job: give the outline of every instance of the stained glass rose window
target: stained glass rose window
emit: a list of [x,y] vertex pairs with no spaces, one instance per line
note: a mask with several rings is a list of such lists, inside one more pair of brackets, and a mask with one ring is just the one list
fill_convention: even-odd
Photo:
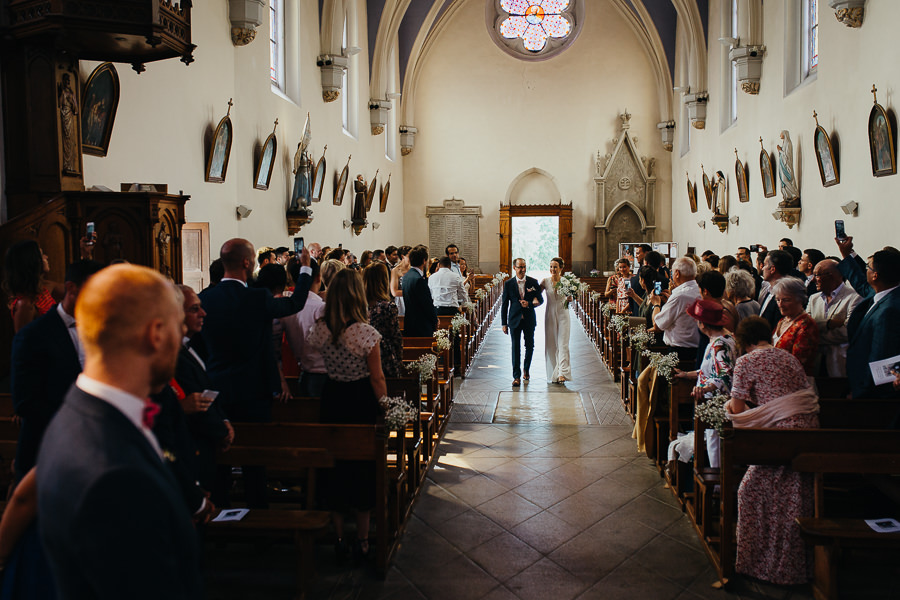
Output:
[[504,38],[511,39],[521,38],[526,49],[532,52],[540,52],[547,44],[548,38],[565,38],[571,31],[572,25],[563,13],[569,8],[570,0],[500,0],[500,8],[510,15],[500,23],[500,33]]

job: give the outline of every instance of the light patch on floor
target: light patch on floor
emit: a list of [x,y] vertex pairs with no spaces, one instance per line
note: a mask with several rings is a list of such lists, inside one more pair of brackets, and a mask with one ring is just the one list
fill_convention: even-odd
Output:
[[565,393],[514,391],[512,392],[500,392],[497,408],[495,412],[493,422],[506,424],[551,423],[555,425],[579,425],[588,424],[580,393]]

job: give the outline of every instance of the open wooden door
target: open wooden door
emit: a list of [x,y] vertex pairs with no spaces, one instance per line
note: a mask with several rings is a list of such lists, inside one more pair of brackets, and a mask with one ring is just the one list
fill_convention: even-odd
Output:
[[512,258],[512,218],[528,216],[554,216],[559,218],[559,239],[558,254],[565,262],[567,269],[571,269],[572,261],[572,227],[573,209],[571,203],[566,205],[561,204],[549,205],[500,205],[500,270],[512,274],[511,264]]

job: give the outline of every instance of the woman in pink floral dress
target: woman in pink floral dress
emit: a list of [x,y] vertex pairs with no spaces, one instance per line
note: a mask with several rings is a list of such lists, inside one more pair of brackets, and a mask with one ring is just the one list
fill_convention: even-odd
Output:
[[[811,575],[812,559],[795,522],[796,517],[813,516],[813,484],[810,474],[796,473],[788,467],[755,466],[750,466],[739,487],[738,496],[737,553],[736,571],[763,580],[782,585],[806,583]],[[725,407],[736,427],[818,428],[818,401],[810,386],[802,365],[794,356],[771,345],[769,325],[763,318],[752,316],[741,321],[736,333],[737,342],[746,354],[739,358],[734,369],[731,396]],[[776,411],[779,415],[778,420],[764,419]],[[755,404],[756,408],[748,409],[747,402]]]

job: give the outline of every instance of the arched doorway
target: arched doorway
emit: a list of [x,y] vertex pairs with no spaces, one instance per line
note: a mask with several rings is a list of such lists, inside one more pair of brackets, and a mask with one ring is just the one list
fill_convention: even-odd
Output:
[[566,265],[572,265],[572,221],[573,209],[571,203],[565,205],[561,204],[551,205],[501,205],[500,210],[500,270],[512,274],[511,265],[512,255],[512,218],[518,217],[553,216],[558,217],[559,227],[559,244],[558,248],[559,256],[565,261]]

